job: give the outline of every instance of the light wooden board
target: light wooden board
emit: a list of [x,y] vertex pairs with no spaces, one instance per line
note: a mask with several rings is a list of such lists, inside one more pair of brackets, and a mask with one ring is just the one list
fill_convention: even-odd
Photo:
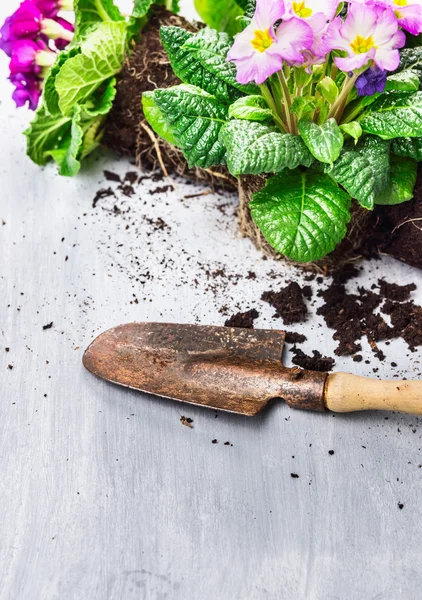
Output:
[[[239,418],[176,404],[108,385],[85,372],[81,363],[82,350],[99,331],[122,322],[145,319],[221,324],[225,317],[218,311],[226,304],[230,313],[256,306],[261,314],[257,326],[282,327],[281,321],[272,320],[273,310],[259,301],[261,292],[302,276],[279,263],[264,261],[248,241],[238,238],[234,216],[236,197],[206,195],[189,199],[183,197],[202,190],[178,183],[175,192],[149,194],[166,183],[144,182],[131,199],[118,194],[91,208],[95,192],[106,185],[102,172],[105,167],[123,174],[130,168],[127,162],[100,155],[79,177],[68,181],[57,176],[53,168],[39,169],[26,159],[22,131],[28,115],[14,111],[4,80],[5,64],[2,60],[0,120],[1,159],[0,230],[0,600],[304,600],[415,600],[421,597],[421,428],[417,417],[374,413],[333,417],[295,412],[280,404],[256,419]],[[380,377],[420,377],[420,352],[409,357],[404,343],[383,347],[389,359],[382,366],[365,346],[369,365],[338,359],[337,369],[370,375],[376,366]],[[404,283],[416,281],[422,303],[422,273],[389,260],[368,264],[360,283],[370,285],[383,276]],[[297,329],[310,337],[305,350],[317,348],[332,356],[335,344],[319,319]],[[194,418],[194,430],[180,424],[180,414]],[[161,232],[154,224],[159,216],[168,224]],[[7,1],[0,11],[5,17],[13,3]],[[207,274],[220,270],[226,272],[215,279]],[[257,280],[247,279],[249,269],[256,272]],[[130,214],[114,214],[113,205]],[[42,328],[53,320],[52,329]]]

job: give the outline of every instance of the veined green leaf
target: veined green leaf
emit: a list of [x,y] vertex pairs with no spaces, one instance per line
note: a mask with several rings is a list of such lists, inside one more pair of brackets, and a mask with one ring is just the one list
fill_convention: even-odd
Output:
[[75,22],[75,41],[81,39],[84,35],[88,28],[97,23],[105,21],[123,21],[125,20],[119,9],[115,4],[113,0],[74,0]]
[[177,146],[177,141],[173,132],[173,127],[168,124],[163,113],[157,105],[154,98],[154,94],[153,90],[148,92],[144,92],[142,96],[142,102],[144,115],[150,125],[157,134],[166,141],[174,146]]
[[344,138],[335,119],[332,118],[320,125],[317,124],[307,119],[302,119],[298,124],[299,132],[306,145],[313,156],[321,162],[331,164],[338,158],[344,143]]
[[194,0],[195,8],[202,20],[210,27],[217,30],[227,32],[233,35],[241,31],[237,19],[238,17],[244,14],[244,9],[243,11],[238,0]]
[[340,125],[340,129],[343,133],[348,135],[354,139],[355,143],[356,144],[363,133],[362,129],[360,125],[357,121],[354,121],[349,123]]
[[119,72],[126,56],[126,22],[100,22],[85,40],[81,44],[81,53],[68,59],[63,65],[56,77],[55,85],[59,98],[59,106],[62,113],[69,116],[77,103],[87,98],[105,81]]
[[417,178],[417,162],[410,158],[406,158],[397,156],[392,156],[391,161],[391,184],[376,198],[375,203],[381,205],[396,205],[411,200],[414,196],[414,190]]
[[59,167],[59,174],[63,176],[74,176],[79,172],[81,164],[78,158],[82,150],[84,133],[81,123],[81,111],[78,105],[75,109],[71,124],[70,135],[62,139],[57,150],[52,150],[47,153],[55,160]]
[[80,49],[77,45],[71,48],[60,52],[57,56],[55,64],[49,69],[44,82],[43,91],[42,102],[47,112],[53,116],[59,116],[61,113],[59,105],[59,97],[55,85],[57,76],[65,62],[70,58],[80,53]]
[[242,120],[234,120],[229,122],[221,128],[220,139],[227,151],[227,165],[231,173],[236,176],[240,174],[251,174],[274,173],[287,169],[294,169],[300,165],[309,166],[313,163],[313,158],[300,137],[292,134],[284,134],[270,125]]
[[236,77],[236,68],[233,62],[227,60],[227,55],[233,44],[233,38],[226,33],[218,31],[213,29],[205,28],[192,36],[184,43],[183,48],[188,50],[200,63],[205,69],[231,86],[247,94],[259,94],[259,88],[254,84],[243,85],[238,83]]
[[93,95],[88,98],[84,103],[79,105],[81,108],[81,120],[85,121],[102,115],[107,115],[111,110],[117,92],[116,87],[116,79],[113,77],[106,82],[102,87],[95,91]]
[[184,46],[196,35],[178,27],[169,26],[161,28],[161,38],[175,74],[180,79],[187,84],[193,85],[202,89],[219,99],[223,103],[230,104],[243,95],[238,89],[205,67],[192,53],[191,49]]
[[266,101],[262,96],[254,95],[240,97],[236,102],[229,107],[229,119],[236,119],[254,121],[266,121],[274,118],[273,112],[269,109]]
[[254,220],[271,246],[284,255],[298,262],[311,262],[322,258],[332,251],[345,236],[350,218],[350,196],[345,192],[327,176],[311,171],[303,172],[296,170],[289,173],[284,173],[269,179],[265,188],[253,195],[253,200],[250,204],[251,213]]
[[343,150],[338,160],[330,167],[325,167],[325,172],[335,181],[344,187],[349,194],[354,198],[365,208],[369,210],[373,209],[376,197],[390,184],[389,143],[377,138],[365,139],[355,148]]
[[410,69],[405,70],[391,75],[387,78],[386,91],[399,91],[414,92],[418,91],[420,84],[419,75],[417,71]]
[[418,92],[411,94],[400,92],[390,92],[384,94],[377,99],[361,117],[359,121],[364,132],[374,134],[385,140],[403,137],[422,137],[422,92]]
[[69,135],[71,127],[71,118],[62,116],[54,117],[46,113],[45,108],[41,107],[36,113],[35,117],[30,126],[25,132],[27,139],[27,154],[37,165],[44,166],[48,161],[50,151],[57,150],[59,146],[60,140]]
[[392,146],[392,150],[395,155],[405,157],[410,157],[418,162],[422,162],[422,138],[399,138],[393,141]]
[[187,85],[181,85],[167,89],[159,89],[154,92],[154,99],[157,106],[162,112],[168,124],[172,126],[177,145],[182,149],[190,165],[205,168],[225,162],[225,148],[219,140],[219,134],[222,127],[228,120],[227,107],[213,96],[196,87]]

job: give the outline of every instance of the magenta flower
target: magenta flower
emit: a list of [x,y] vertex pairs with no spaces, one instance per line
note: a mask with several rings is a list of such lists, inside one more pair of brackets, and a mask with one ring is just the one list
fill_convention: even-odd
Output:
[[269,0],[258,0],[254,16],[248,27],[242,32],[236,36],[234,44],[228,55],[228,60],[235,62],[237,69],[237,79],[239,83],[245,84],[253,81],[258,84],[262,84],[273,74],[282,68],[284,60],[290,63],[304,63],[302,51],[311,47],[313,40],[312,29],[302,20],[295,17],[281,23],[275,32],[274,26],[282,17],[284,10],[283,4]]
[[12,76],[17,74],[28,73],[39,75],[44,67],[50,67],[55,61],[56,57],[56,53],[48,49],[44,42],[40,40],[37,42],[30,40],[18,40],[14,45],[11,59],[9,67]]
[[60,17],[56,17],[56,21],[65,31],[70,32],[66,36],[66,38],[60,37],[55,39],[55,46],[58,51],[63,50],[68,45],[70,40],[73,38],[74,30],[74,25],[68,21]]
[[41,85],[41,80],[35,76],[29,74],[18,73],[11,76],[10,80],[15,87],[15,91],[13,92],[12,97],[18,108],[28,104],[28,108],[32,110],[36,110],[42,92]]
[[60,11],[69,11],[73,10],[73,0],[32,0],[45,17],[52,18],[56,17]]
[[43,35],[50,39],[61,39],[69,42],[73,36],[73,26],[65,20],[58,17],[56,19],[44,18],[43,14],[32,0],[24,0],[18,9],[12,16],[9,24],[10,30],[10,35],[15,39],[36,39]]
[[393,71],[398,67],[400,59],[398,49],[403,47],[406,41],[405,34],[399,30],[396,17],[391,9],[376,5],[372,6],[353,3],[349,7],[346,20],[342,22],[340,18],[335,19],[329,26],[325,41],[327,45],[327,50],[342,50],[347,53],[347,57],[335,57],[335,63],[340,69],[346,72],[356,71],[370,64],[371,61],[382,70]]
[[7,54],[6,55],[10,57],[12,53],[13,45],[16,39],[12,34],[11,29],[12,17],[8,17],[5,21],[0,31],[0,49]]
[[328,21],[331,21],[335,16],[339,2],[336,0],[305,0],[301,1],[285,0],[284,5],[283,19],[300,18],[306,21],[315,33],[321,32],[325,27]]

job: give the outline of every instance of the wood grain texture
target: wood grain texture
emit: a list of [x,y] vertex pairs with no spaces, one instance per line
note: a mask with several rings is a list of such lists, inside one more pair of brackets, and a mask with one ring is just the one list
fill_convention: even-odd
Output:
[[[421,593],[421,425],[415,416],[375,412],[329,416],[291,410],[280,402],[252,420],[167,401],[109,385],[91,376],[82,366],[82,350],[102,331],[119,323],[145,320],[223,324],[226,317],[220,311],[226,304],[229,314],[255,305],[260,312],[257,327],[284,328],[272,308],[258,301],[262,293],[299,277],[296,272],[271,261],[263,261],[248,241],[237,238],[234,197],[209,195],[186,200],[196,189],[178,184],[175,192],[149,193],[166,184],[145,180],[131,199],[119,193],[91,207],[96,190],[112,185],[104,180],[103,167],[124,174],[134,166],[105,157],[93,160],[76,180],[60,179],[52,168],[40,169],[26,160],[22,131],[29,115],[12,107],[4,57],[0,62],[0,138],[2,142],[0,215],[0,600],[419,600]],[[338,359],[337,369],[385,379],[420,377],[420,352],[410,354],[402,342],[380,346],[389,358],[384,364],[374,358],[369,347],[362,352],[370,364]],[[415,281],[422,292],[422,275],[393,261],[370,263],[358,283],[368,288],[382,276],[405,284]],[[335,343],[318,318],[297,329],[308,336],[307,354],[316,348],[332,357]],[[18,3],[8,0],[0,5],[0,18],[4,18]],[[181,414],[193,418],[193,430],[180,424]],[[161,217],[169,227],[160,230],[153,225]],[[247,278],[252,269],[257,279]],[[53,320],[52,329],[42,329]]]
[[417,415],[422,415],[422,381],[381,381],[344,373],[336,373],[328,377],[325,395],[325,404],[328,409],[334,412],[343,413],[358,411],[373,410],[396,411]]

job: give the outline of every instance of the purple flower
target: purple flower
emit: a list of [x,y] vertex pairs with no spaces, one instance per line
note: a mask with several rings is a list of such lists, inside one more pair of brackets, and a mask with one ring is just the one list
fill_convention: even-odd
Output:
[[67,11],[71,11],[73,8],[73,0],[33,0],[33,1],[45,17],[50,18],[55,18],[60,10]]
[[18,73],[11,76],[10,80],[15,87],[15,91],[13,92],[12,97],[18,108],[28,104],[28,108],[32,110],[36,110],[41,94],[41,79],[26,73]]
[[68,45],[70,41],[73,37],[74,31],[74,25],[66,20],[60,17],[56,17],[56,22],[61,26],[63,31],[69,32],[66,37],[62,37],[55,39],[55,45],[56,49],[60,51],[64,49]]
[[375,94],[384,92],[387,81],[387,72],[374,65],[360,75],[356,81],[356,88],[359,96],[371,96]]
[[11,75],[22,73],[40,74],[43,67],[50,67],[55,61],[56,57],[56,53],[48,49],[48,47],[41,41],[35,42],[31,40],[18,40],[14,45],[11,59],[9,67]]
[[0,31],[0,49],[4,52],[10,57],[12,53],[13,45],[16,38],[12,35],[11,30],[12,17],[8,17],[5,21]]
[[313,40],[313,32],[309,25],[301,19],[293,18],[283,22],[275,30],[274,26],[281,19],[284,9],[283,4],[272,0],[257,0],[256,9],[253,19],[246,29],[237,35],[234,43],[228,55],[228,60],[235,62],[237,69],[237,82],[244,84],[253,81],[258,84],[262,84],[273,74],[282,69],[284,59],[292,64],[296,63],[301,64],[304,60],[302,51],[311,47]]
[[11,33],[16,39],[29,38],[35,39],[39,35],[41,27],[42,13],[31,0],[24,0],[19,7],[11,17],[10,29]]

